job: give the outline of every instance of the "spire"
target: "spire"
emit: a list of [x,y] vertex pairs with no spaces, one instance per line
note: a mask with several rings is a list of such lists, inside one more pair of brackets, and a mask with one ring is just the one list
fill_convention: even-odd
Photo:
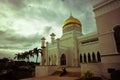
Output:
[[72,12],[70,12],[70,16],[72,16]]
[[70,17],[74,17],[72,15],[72,12],[70,12]]
[[51,42],[53,43],[55,39],[55,36],[57,36],[53,33],[50,34],[51,38]]
[[43,37],[41,38],[42,44],[41,48],[44,48],[45,46],[45,38]]

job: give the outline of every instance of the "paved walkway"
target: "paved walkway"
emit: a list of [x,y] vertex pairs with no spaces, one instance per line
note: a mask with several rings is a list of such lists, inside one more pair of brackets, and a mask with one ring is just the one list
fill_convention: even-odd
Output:
[[35,78],[37,77],[32,78],[22,79],[23,80],[74,80],[78,78],[76,77],[68,77],[64,76],[66,77],[53,76],[47,76],[43,77],[39,77]]

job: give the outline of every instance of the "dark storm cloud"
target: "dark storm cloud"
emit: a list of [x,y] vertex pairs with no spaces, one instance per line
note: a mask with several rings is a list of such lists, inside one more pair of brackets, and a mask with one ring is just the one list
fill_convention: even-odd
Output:
[[[41,13],[39,15],[44,17],[47,21],[52,21],[50,20],[55,21],[55,18],[57,18],[58,13],[55,12],[55,11],[45,8],[41,8],[40,11],[41,9]],[[49,15],[49,16],[48,17],[48,15]]]
[[3,36],[4,35],[4,31],[0,31],[0,35]]
[[17,10],[19,9],[19,10],[27,5],[25,5],[25,0],[0,0],[0,3],[3,3],[9,6],[9,8]]
[[1,3],[5,3],[7,1],[5,0],[0,0]]
[[0,34],[2,38],[0,38],[0,50],[1,48],[4,49],[21,49],[26,50],[24,49],[29,49],[29,47],[33,45],[35,43],[41,44],[40,43],[41,36],[38,34],[31,35],[26,37],[18,34],[13,33],[15,32],[10,33],[12,32],[8,30],[8,31],[3,32],[5,31],[0,31]]
[[12,58],[14,56],[10,54],[6,54],[0,51],[0,58],[4,58],[8,57],[8,56]]
[[24,0],[8,0],[9,3],[13,4],[16,8],[20,8],[24,6]]
[[83,33],[89,33],[95,31],[96,31],[96,27],[94,17],[94,13],[92,12],[93,8],[94,3],[95,5],[96,0],[73,0],[75,1],[69,0],[64,0],[64,4],[66,5],[66,9],[67,7],[69,11],[72,12],[73,16],[75,15],[81,22],[83,31]]
[[[41,38],[43,35],[47,36],[52,32],[56,33],[58,36],[62,29],[61,28],[63,21],[69,17],[70,13],[72,13],[72,15],[80,20],[82,24],[82,28],[84,33],[88,33],[91,32],[96,31],[96,27],[95,23],[94,14],[92,11],[92,6],[98,2],[102,0],[0,0],[0,41],[0,48],[2,51],[0,50],[0,53],[6,53],[5,51],[9,50],[8,49],[12,50],[16,49],[17,50],[28,50],[38,46],[40,46]],[[26,35],[24,34],[28,33],[31,34],[26,36]],[[31,26],[28,24],[32,24],[32,26]],[[10,51],[9,51],[7,52],[12,52]]]
[[52,28],[51,26],[47,26],[46,28],[45,26],[44,33],[44,34],[48,35],[50,32]]

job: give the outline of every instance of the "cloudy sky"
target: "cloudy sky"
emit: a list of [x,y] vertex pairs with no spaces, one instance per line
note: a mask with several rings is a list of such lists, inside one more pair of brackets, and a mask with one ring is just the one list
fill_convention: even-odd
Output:
[[41,37],[45,36],[46,40],[50,42],[50,38],[49,34],[53,32],[56,34],[56,37],[60,37],[62,34],[62,27],[61,29],[62,24],[70,15],[71,12],[73,16],[80,20],[82,24],[83,32],[85,34],[96,31],[96,26],[94,17],[93,8],[92,6],[98,2],[102,1],[100,0],[0,0],[0,58],[3,57],[7,57],[15,54],[16,53],[26,51],[34,48],[35,47],[40,47],[41,43],[40,41]]

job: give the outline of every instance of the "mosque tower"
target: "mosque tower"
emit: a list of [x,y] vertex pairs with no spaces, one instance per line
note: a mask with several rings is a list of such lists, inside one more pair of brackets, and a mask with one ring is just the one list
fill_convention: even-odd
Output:
[[66,57],[66,65],[69,66],[77,66],[75,67],[80,66],[79,61],[79,44],[78,46],[79,42],[78,39],[81,35],[82,37],[82,25],[80,21],[76,18],[71,15],[70,14],[69,18],[68,18],[63,22],[62,29],[63,34],[61,38],[60,37],[60,42],[61,44],[60,45],[67,47],[67,50],[69,51],[63,52],[60,54],[64,53],[64,54]]

